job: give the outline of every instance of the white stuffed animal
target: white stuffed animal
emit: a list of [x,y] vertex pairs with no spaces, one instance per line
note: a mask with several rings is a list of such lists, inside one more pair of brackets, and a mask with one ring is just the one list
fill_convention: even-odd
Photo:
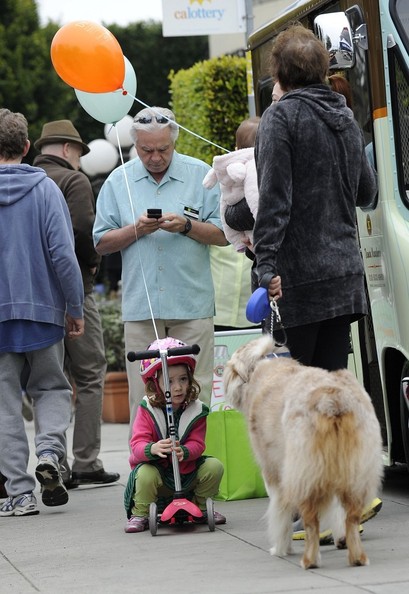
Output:
[[234,151],[227,154],[214,157],[213,162],[213,168],[209,170],[203,181],[203,186],[207,188],[212,188],[218,180],[221,189],[220,212],[224,230],[227,239],[234,247],[239,252],[243,252],[249,243],[253,244],[253,233],[250,229],[244,232],[235,231],[228,226],[225,220],[225,214],[227,206],[235,204],[245,198],[252,213],[255,220],[258,207],[258,192],[256,168],[254,158],[254,147]]

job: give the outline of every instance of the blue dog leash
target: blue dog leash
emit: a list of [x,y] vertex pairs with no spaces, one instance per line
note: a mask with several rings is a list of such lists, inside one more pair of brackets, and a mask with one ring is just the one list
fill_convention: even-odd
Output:
[[[286,346],[287,340],[287,336],[282,322],[277,303],[274,299],[270,300],[267,289],[263,287],[260,287],[254,291],[248,301],[246,308],[246,316],[249,321],[255,324],[259,323],[266,319],[270,315],[270,333],[275,345],[279,347]],[[279,334],[279,338],[274,337],[274,332]]]

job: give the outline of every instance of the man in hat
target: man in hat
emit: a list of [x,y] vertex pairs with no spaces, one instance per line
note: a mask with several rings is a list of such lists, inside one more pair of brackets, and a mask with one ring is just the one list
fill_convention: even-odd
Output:
[[66,370],[76,387],[72,474],[66,459],[64,464],[67,470],[63,477],[68,488],[86,484],[107,484],[119,480],[119,474],[105,471],[99,458],[101,434],[101,419],[103,392],[106,368],[106,363],[101,322],[93,291],[95,277],[101,258],[95,251],[92,236],[92,230],[95,217],[95,198],[89,178],[80,170],[80,157],[90,150],[70,120],[60,120],[46,123],[43,127],[41,136],[33,145],[42,153],[34,159],[34,165],[43,168],[49,177],[54,180],[61,190],[66,200],[70,212],[75,238],[75,250],[82,274],[85,294],[84,307],[85,333],[76,343],[66,341]]
[[0,478],[5,484],[7,499],[0,507],[0,517],[34,515],[39,513],[34,493],[35,479],[28,471],[29,451],[22,410],[21,374],[27,366],[26,385],[35,405],[37,428],[35,443],[38,462],[35,473],[42,486],[42,500],[45,506],[59,506],[68,503],[68,494],[61,477],[60,464],[65,455],[66,445],[65,433],[70,421],[72,390],[63,370],[64,345],[64,326],[68,338],[79,340],[84,331],[82,278],[74,250],[74,239],[68,208],[59,187],[41,170],[21,162],[30,149],[27,119],[20,113],[14,113],[7,109],[0,109],[0,251],[3,263],[0,282]]

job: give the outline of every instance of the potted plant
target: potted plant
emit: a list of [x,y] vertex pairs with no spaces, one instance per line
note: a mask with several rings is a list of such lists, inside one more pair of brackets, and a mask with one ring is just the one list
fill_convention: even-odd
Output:
[[102,419],[105,422],[124,423],[129,423],[129,413],[128,386],[125,361],[124,329],[121,314],[121,302],[117,300],[101,301],[99,305],[99,310],[101,319],[107,364],[107,371],[105,380]]

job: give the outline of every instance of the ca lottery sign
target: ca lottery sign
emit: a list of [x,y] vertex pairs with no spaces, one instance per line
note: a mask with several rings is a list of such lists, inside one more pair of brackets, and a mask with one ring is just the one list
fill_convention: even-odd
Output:
[[178,36],[184,36],[207,35],[237,33],[245,32],[245,0],[162,0],[163,20],[163,37]]

